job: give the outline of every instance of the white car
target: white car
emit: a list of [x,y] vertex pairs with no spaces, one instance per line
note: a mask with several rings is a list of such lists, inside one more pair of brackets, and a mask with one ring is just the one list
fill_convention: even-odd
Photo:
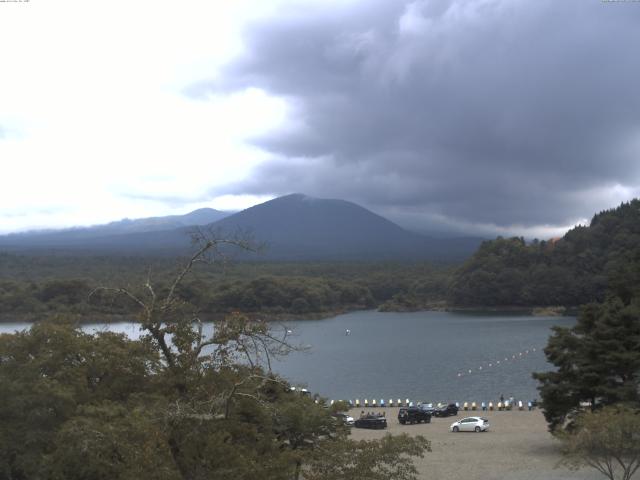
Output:
[[346,425],[349,426],[353,426],[355,423],[355,419],[351,416],[347,414],[343,413],[336,413],[332,415],[337,419],[341,421]]
[[488,419],[484,417],[467,417],[462,419],[451,424],[450,429],[451,432],[472,431],[478,432],[487,431],[490,425]]

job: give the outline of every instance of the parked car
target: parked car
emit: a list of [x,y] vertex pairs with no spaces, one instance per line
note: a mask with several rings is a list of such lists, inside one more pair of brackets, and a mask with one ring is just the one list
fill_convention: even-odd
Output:
[[424,422],[425,423],[431,423],[431,413],[421,408],[417,407],[404,407],[399,409],[398,416],[398,421],[402,424],[411,424]]
[[488,430],[490,425],[488,419],[484,417],[467,417],[462,419],[451,424],[450,429],[451,432],[471,431],[480,432]]
[[387,424],[386,417],[380,414],[367,414],[355,420],[354,426],[358,428],[377,429],[383,429],[387,428]]
[[432,416],[439,417],[458,416],[458,408],[454,403],[435,408],[432,412]]
[[337,412],[339,413],[333,413],[332,416],[345,425],[349,426],[353,426],[355,422],[354,418],[351,416],[345,413]]

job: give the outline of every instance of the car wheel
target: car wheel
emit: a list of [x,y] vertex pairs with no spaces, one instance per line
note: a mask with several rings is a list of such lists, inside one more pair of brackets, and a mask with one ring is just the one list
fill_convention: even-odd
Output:
[[459,428],[458,426],[454,426],[453,428],[453,432],[457,433],[458,431],[459,433]]
[[477,426],[475,428],[475,432],[479,433],[480,431],[481,433],[481,428]]

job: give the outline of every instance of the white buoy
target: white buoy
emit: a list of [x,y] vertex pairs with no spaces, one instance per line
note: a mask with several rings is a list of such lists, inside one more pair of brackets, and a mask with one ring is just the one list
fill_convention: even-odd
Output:
[[345,331],[345,335],[348,336],[351,334],[351,330],[350,329],[346,329]]
[[397,405],[398,407],[402,406],[401,398],[400,400],[398,397],[397,401]]
[[332,399],[330,402],[330,406],[332,406],[334,404],[334,400]]
[[405,406],[409,406],[410,401],[409,400],[407,397],[405,404]]
[[389,399],[389,406],[392,407],[394,406],[393,399],[391,399],[393,398]]
[[377,405],[376,399],[374,399],[376,398],[372,399],[372,407],[376,407]]
[[459,377],[463,376],[461,375],[463,374],[459,372],[457,375]]
[[368,407],[368,400],[366,399],[364,399],[364,406],[367,407]]
[[481,370],[484,368],[481,366],[477,369]]
[[288,329],[286,331],[287,334],[292,334],[293,333],[292,330]]
[[360,403],[359,399],[356,399],[355,402],[355,406],[359,408],[360,407]]

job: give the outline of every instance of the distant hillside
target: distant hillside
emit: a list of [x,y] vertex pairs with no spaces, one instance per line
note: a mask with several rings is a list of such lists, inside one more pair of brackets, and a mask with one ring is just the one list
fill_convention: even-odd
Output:
[[[477,238],[435,239],[410,232],[362,207],[348,201],[311,198],[300,194],[292,194],[263,203],[209,224],[208,226],[222,235],[232,235],[240,231],[249,231],[257,241],[267,243],[262,259],[298,261],[319,260],[424,260],[447,261],[464,259],[473,253],[482,240]],[[146,222],[154,227],[152,232],[141,224],[138,231],[127,232],[122,224],[115,228],[111,224],[101,227],[35,235],[24,234],[0,237],[0,244],[12,249],[34,247],[68,249],[78,252],[102,251],[111,253],[148,254],[185,252],[190,246],[189,227],[161,229],[161,222]]]
[[190,226],[205,225],[215,222],[229,215],[229,213],[209,208],[202,208],[183,215],[175,215],[160,217],[153,217],[138,219],[124,219],[106,224],[87,227],[79,227],[57,230],[35,231],[0,236],[0,246],[27,247],[65,247],[77,246],[85,244],[90,245],[92,241],[107,237],[140,233],[166,231]]
[[579,226],[569,231],[561,240],[526,244],[522,238],[499,239],[484,242],[476,253],[455,273],[449,292],[449,302],[454,305],[515,306],[579,305],[593,301],[602,301],[609,289],[626,300],[640,293],[640,200],[636,199],[614,209],[602,212],[594,216],[589,226]]
[[215,227],[229,233],[239,230],[250,230],[257,240],[267,242],[267,256],[274,259],[293,260],[318,260],[322,259],[343,260],[357,259],[368,260],[410,259],[451,260],[465,258],[471,254],[480,243],[480,239],[465,238],[457,239],[436,239],[423,236],[403,229],[394,223],[352,202],[334,199],[320,199],[298,194],[291,194],[260,204],[228,217],[216,223]]

